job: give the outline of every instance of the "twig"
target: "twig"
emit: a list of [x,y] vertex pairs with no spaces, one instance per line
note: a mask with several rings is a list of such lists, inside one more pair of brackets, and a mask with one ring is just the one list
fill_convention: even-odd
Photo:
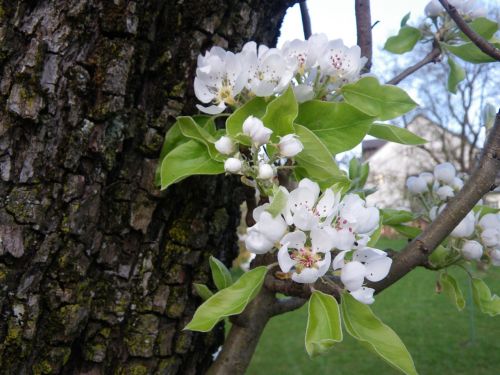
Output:
[[370,1],[368,0],[355,0],[355,11],[357,34],[357,44],[361,49],[361,55],[367,58],[368,60],[364,68],[364,72],[369,72],[371,68],[372,62],[372,33],[371,31],[372,27],[371,22]]
[[305,0],[299,3],[303,28],[304,38],[307,40],[312,34],[311,22],[309,13],[306,2]]
[[500,62],[500,49],[496,48],[473,30],[470,27],[460,15],[455,7],[446,0],[439,0],[442,5],[451,18],[453,19],[458,27],[480,50],[494,59]]
[[437,62],[440,55],[441,51],[438,45],[435,45],[433,49],[420,61],[412,66],[409,67],[399,74],[390,80],[385,83],[395,85],[424,66],[432,62]]

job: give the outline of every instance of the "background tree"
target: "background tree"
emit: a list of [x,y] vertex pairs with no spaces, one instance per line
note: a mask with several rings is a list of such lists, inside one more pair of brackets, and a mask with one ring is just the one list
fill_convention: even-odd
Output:
[[222,327],[207,336],[182,330],[199,302],[192,289],[192,281],[208,282],[208,257],[210,253],[229,264],[236,253],[236,234],[241,192],[230,178],[192,178],[162,194],[152,183],[164,134],[175,116],[194,111],[192,81],[197,55],[213,44],[237,50],[244,41],[251,40],[274,45],[282,18],[291,0],[270,1],[250,0],[242,2],[166,1],[6,1],[0,2],[0,192],[0,311],[0,366],[5,374],[51,373],[126,374],[160,373],[164,374],[204,372],[223,338]]

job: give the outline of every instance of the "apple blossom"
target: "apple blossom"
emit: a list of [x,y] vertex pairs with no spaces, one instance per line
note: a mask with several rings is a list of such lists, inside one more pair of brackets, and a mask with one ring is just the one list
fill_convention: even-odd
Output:
[[365,57],[361,58],[361,51],[360,46],[346,47],[340,39],[336,39],[328,42],[325,49],[319,58],[319,63],[322,74],[329,76],[334,88],[342,84],[350,82],[359,78],[360,72],[367,60]]
[[434,177],[439,181],[446,184],[453,184],[453,183],[456,173],[455,167],[450,163],[447,162],[436,165],[434,169]]
[[410,193],[414,194],[418,194],[428,192],[428,187],[427,180],[424,178],[420,176],[411,176],[406,180],[406,185]]
[[434,176],[432,173],[428,172],[421,172],[418,177],[423,179],[426,181],[427,185],[432,185],[432,184],[434,181]]
[[440,187],[436,190],[436,193],[440,199],[444,201],[454,196],[453,188],[447,185],[445,185]]
[[461,252],[464,258],[468,260],[476,260],[480,259],[483,253],[483,249],[482,245],[478,242],[473,240],[469,240],[464,243],[462,247]]
[[375,289],[366,287],[362,287],[349,293],[357,300],[362,303],[367,304],[371,304],[375,301],[373,295],[375,291]]
[[270,164],[266,163],[260,163],[258,169],[258,174],[257,178],[265,180],[267,179],[271,179],[274,175],[274,170],[272,166]]
[[243,133],[249,136],[252,140],[255,145],[258,146],[265,144],[268,142],[273,131],[270,129],[264,126],[263,122],[258,118],[253,116],[249,116],[244,120],[242,127]]
[[287,134],[281,138],[278,147],[280,155],[286,157],[290,158],[295,156],[302,151],[304,147],[303,145],[295,134]]
[[474,233],[475,225],[475,218],[473,212],[469,212],[466,216],[450,234],[450,236],[454,237],[465,238],[469,237]]
[[496,246],[500,244],[500,239],[499,232],[497,229],[493,228],[489,228],[482,231],[480,236],[482,243],[486,246],[491,247]]
[[232,157],[227,159],[226,160],[224,164],[224,168],[226,172],[235,173],[239,173],[241,170],[243,165],[241,160],[237,158]]
[[461,190],[462,189],[464,184],[463,180],[458,177],[455,177],[452,184],[453,189],[457,190]]
[[235,144],[232,140],[232,139],[226,136],[221,136],[214,144],[215,148],[222,154],[227,155],[229,155],[235,152]]
[[429,17],[436,17],[444,13],[444,8],[443,8],[438,0],[431,0],[426,6],[424,10],[425,14]]
[[375,207],[366,207],[366,202],[356,194],[347,194],[340,203],[339,208],[339,213],[337,222],[337,226],[351,228],[353,232],[360,234],[372,234],[379,225],[380,217],[379,210]]
[[349,290],[356,290],[361,288],[363,284],[365,276],[366,271],[366,267],[360,262],[356,261],[351,261],[346,264],[342,267],[341,276],[340,275],[341,280],[345,287]]
[[271,250],[276,242],[283,237],[287,230],[287,225],[283,218],[279,215],[273,218],[271,214],[265,210],[268,207],[264,205],[256,208],[253,213],[253,216],[256,221],[256,224],[247,229],[247,235],[245,238],[245,245],[248,251],[257,254],[262,254]]
[[[292,280],[301,283],[313,283],[327,272],[331,262],[331,256],[330,252],[331,246],[331,241],[326,233],[322,229],[316,228],[310,232],[311,242],[311,246],[306,246],[307,235],[301,231],[297,231],[289,233],[280,240],[281,247],[278,253],[278,262],[280,267],[283,272],[288,272],[292,271]],[[292,250],[291,255],[288,249]]]
[[490,257],[493,265],[496,266],[500,266],[500,250],[498,249],[494,249],[490,251]]

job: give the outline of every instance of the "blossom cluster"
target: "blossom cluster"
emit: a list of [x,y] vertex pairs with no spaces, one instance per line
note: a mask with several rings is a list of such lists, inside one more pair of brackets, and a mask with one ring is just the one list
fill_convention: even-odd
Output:
[[[461,257],[467,260],[490,260],[493,265],[500,266],[500,214],[489,212],[483,205],[477,205],[475,210],[468,213],[465,217],[451,233],[450,248],[458,252]],[[437,216],[445,207],[448,200],[454,196],[456,192],[462,188],[464,184],[463,180],[457,176],[456,168],[449,162],[437,165],[432,173],[424,172],[417,176],[412,176],[407,179],[406,185],[409,192],[418,197],[425,208],[427,217],[431,221],[435,220]]]
[[210,106],[196,105],[200,111],[210,114],[217,114],[223,112],[227,106],[237,106],[240,101],[255,96],[265,97],[280,94],[292,83],[297,100],[301,102],[316,98],[327,98],[341,85],[358,79],[361,71],[367,60],[362,56],[359,46],[346,47],[341,40],[330,40],[323,34],[315,34],[306,41],[296,39],[285,43],[282,48],[271,48],[251,42],[246,43],[238,54],[215,46],[198,58],[194,88],[196,97],[203,103]]
[[[357,194],[348,194],[344,196],[330,188],[321,193],[317,183],[305,178],[300,181],[297,188],[289,192],[282,185],[278,193],[285,201],[281,210],[275,217],[268,210],[273,204],[273,196],[270,202],[256,208],[252,213],[256,224],[249,228],[245,237],[246,248],[251,252],[257,254],[263,254],[279,247],[277,256],[279,266],[284,273],[288,273],[293,281],[300,283],[313,283],[320,277],[324,276],[330,268],[340,274],[340,278],[346,289],[358,300],[368,304],[373,302],[374,289],[363,286],[365,279],[376,282],[386,277],[393,261],[385,252],[368,246],[371,236],[379,226],[380,220],[379,210],[374,207],[367,207],[365,201]],[[332,250],[336,255],[332,262]]]
[[[479,4],[476,0],[448,0],[448,3],[456,8],[459,13],[463,16],[470,18],[484,17],[487,13],[486,9]],[[424,10],[425,14],[429,17],[436,17],[444,15],[445,11],[441,4],[438,0],[431,0],[426,6]]]
[[[249,151],[250,157],[241,154],[239,150],[238,143],[228,135],[221,136],[214,144],[215,147],[221,154],[229,156],[225,161],[224,165],[225,171],[229,173],[240,174],[260,180],[271,180],[276,174],[276,163],[283,158],[292,158],[303,150],[303,146],[296,134],[288,134],[282,137],[278,144],[274,145],[270,143],[270,138],[273,131],[265,126],[259,118],[250,115],[244,122],[242,126],[243,135],[248,137],[251,141],[252,145]],[[277,152],[271,159],[268,155],[267,148],[269,145],[276,147]]]

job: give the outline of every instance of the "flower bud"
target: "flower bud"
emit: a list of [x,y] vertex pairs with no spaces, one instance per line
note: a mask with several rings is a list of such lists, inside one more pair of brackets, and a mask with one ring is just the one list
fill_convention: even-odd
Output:
[[479,260],[481,257],[483,253],[483,248],[481,244],[479,242],[471,240],[467,240],[464,244],[462,248],[462,254],[465,259],[470,260]]
[[478,224],[483,229],[499,229],[500,231],[500,218],[498,214],[488,213],[481,217]]
[[453,189],[449,186],[446,185],[439,187],[436,192],[436,193],[440,199],[444,201],[454,196],[454,194]]
[[225,162],[224,164],[224,168],[226,172],[235,173],[239,173],[241,170],[242,166],[242,162],[240,159],[234,158],[228,158]]
[[265,127],[261,120],[253,116],[249,116],[244,122],[242,126],[243,133],[247,135],[252,139],[253,143],[258,146],[264,144],[268,142],[273,131],[270,129]]
[[458,177],[455,177],[452,184],[453,189],[457,190],[461,190],[462,189],[464,184],[463,180]]
[[469,212],[466,216],[451,233],[450,236],[455,237],[465,238],[470,236],[474,233],[475,225],[475,218],[473,212]]
[[425,14],[429,17],[436,17],[443,13],[444,9],[441,5],[438,0],[431,0],[426,6],[424,10]]
[[272,249],[274,245],[273,241],[268,238],[263,234],[259,231],[253,227],[249,227],[247,232],[247,236],[245,238],[245,245],[248,251],[257,254],[262,254],[266,253]]
[[496,246],[499,244],[498,237],[498,233],[497,229],[489,228],[484,230],[481,234],[481,240],[484,245],[488,247],[491,247]]
[[366,267],[360,262],[356,261],[352,261],[344,265],[342,269],[341,274],[341,280],[344,285],[348,290],[353,291],[359,289],[363,285],[364,278],[366,271]]
[[455,177],[456,173],[455,167],[450,163],[448,162],[444,162],[446,163],[438,164],[434,169],[434,175],[436,179],[446,184],[452,184]]
[[222,154],[227,155],[234,153],[235,149],[235,144],[232,140],[232,139],[226,136],[221,136],[214,144],[215,148]]
[[302,151],[304,147],[302,143],[300,142],[295,134],[288,134],[282,137],[278,145],[279,151],[281,156],[288,157],[293,157]]
[[493,249],[490,253],[491,260],[493,265],[496,266],[500,266],[500,250],[498,249]]
[[274,171],[271,165],[266,163],[261,163],[259,166],[258,170],[258,174],[257,178],[266,180],[267,179],[271,179],[274,175]]
[[432,185],[432,184],[434,181],[434,175],[431,173],[427,172],[423,172],[417,177],[422,178],[426,181],[427,185]]
[[415,194],[424,193],[428,191],[427,181],[423,178],[414,176],[412,176],[407,179],[406,184],[407,187],[410,193]]

